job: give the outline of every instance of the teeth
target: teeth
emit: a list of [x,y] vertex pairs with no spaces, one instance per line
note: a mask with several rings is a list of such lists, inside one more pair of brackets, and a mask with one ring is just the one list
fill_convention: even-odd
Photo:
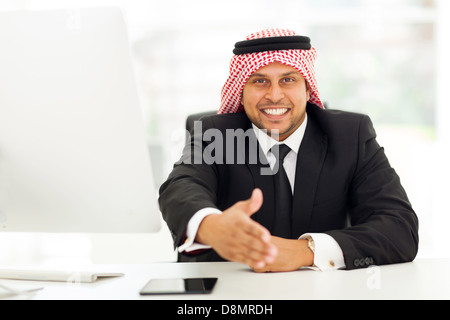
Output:
[[281,115],[287,112],[289,110],[286,108],[278,108],[274,109],[264,109],[263,112],[267,113],[265,114],[274,115]]

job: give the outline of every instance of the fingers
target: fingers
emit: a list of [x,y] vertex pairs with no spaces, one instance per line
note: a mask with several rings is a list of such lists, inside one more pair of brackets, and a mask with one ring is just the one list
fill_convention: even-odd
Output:
[[[237,250],[235,259],[252,267],[261,268],[275,260],[277,253],[277,248],[271,242],[271,234],[267,229],[251,219],[243,219],[238,227],[244,233],[237,239],[239,239],[241,247]],[[235,205],[235,209],[242,210],[249,217],[255,213],[261,208],[263,201],[263,195],[260,189],[256,188],[253,191],[250,199],[240,202]]]
[[240,242],[241,246],[239,252],[241,252],[241,257],[242,261],[252,267],[254,266],[260,268],[274,261],[277,255],[277,250],[276,246],[271,243],[270,239],[265,239],[259,236],[256,236],[252,234],[247,234],[241,237],[242,241]]
[[270,232],[256,221],[252,220],[250,216],[259,210],[263,202],[263,197],[261,189],[255,189],[252,193],[251,198],[237,203],[225,211],[220,215],[214,215],[206,217],[200,225],[197,235],[197,239],[203,243],[211,245],[216,251],[220,255],[224,258],[231,261],[245,263],[251,267],[260,268],[274,261],[278,253],[277,247],[272,242],[272,238]]
[[263,195],[261,190],[257,188],[253,190],[253,191],[250,199],[244,201],[238,202],[235,206],[250,216],[257,212],[261,207],[263,203]]
[[248,217],[242,216],[246,218],[241,221],[230,227],[229,231],[234,231],[227,240],[226,243],[222,243],[224,246],[224,253],[227,259],[232,261],[244,263],[252,267],[258,267],[260,268],[274,261],[278,253],[276,246],[271,241],[271,236],[267,229],[266,229]]
[[243,263],[249,266],[254,269],[261,269],[271,264],[275,260],[276,252],[275,250],[272,250],[270,254],[265,253],[260,251],[251,250],[247,250],[243,249],[244,250],[236,250],[230,255],[229,260],[231,261]]
[[[250,219],[249,222],[243,229],[246,233],[246,237],[244,243],[245,245],[243,259],[245,259],[247,264],[251,266],[262,267],[269,263],[273,262],[275,260],[277,253],[277,248],[271,242],[272,237],[269,231],[259,224]],[[263,195],[261,189],[255,188],[252,193],[251,198],[244,202],[242,209],[250,216],[256,212],[261,208],[263,201]]]
[[250,199],[249,210],[249,212],[251,215],[257,212],[261,207],[263,203],[263,195],[261,190],[257,188],[253,190],[252,195]]

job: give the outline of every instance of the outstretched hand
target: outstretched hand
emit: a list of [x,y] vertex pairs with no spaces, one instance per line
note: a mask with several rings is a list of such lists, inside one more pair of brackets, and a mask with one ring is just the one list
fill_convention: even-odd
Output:
[[278,253],[278,249],[272,242],[272,238],[270,232],[260,224],[251,219],[251,216],[261,208],[263,201],[262,191],[255,188],[250,199],[238,202],[234,205],[219,215],[210,215],[204,218],[198,230],[197,234],[196,241],[211,246],[221,256],[225,259],[230,261],[244,263],[255,269],[261,269],[275,261]]

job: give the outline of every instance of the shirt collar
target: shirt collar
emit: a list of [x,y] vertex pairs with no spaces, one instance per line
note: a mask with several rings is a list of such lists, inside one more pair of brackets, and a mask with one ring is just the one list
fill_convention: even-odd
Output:
[[[307,124],[307,115],[305,112],[305,118],[302,124],[287,138],[281,143],[283,143],[290,147],[292,151],[293,151],[297,154],[304,136]],[[279,142],[266,134],[265,130],[263,131],[253,124],[252,125],[254,131],[263,152],[267,155],[270,150],[274,145],[279,143]]]

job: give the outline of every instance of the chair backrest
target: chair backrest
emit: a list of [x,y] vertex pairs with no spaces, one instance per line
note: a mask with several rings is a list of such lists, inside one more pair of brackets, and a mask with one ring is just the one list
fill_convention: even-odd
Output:
[[189,115],[186,120],[186,129],[188,132],[192,132],[190,131],[193,130],[195,121],[199,121],[201,118],[205,116],[217,114],[217,111],[205,111],[207,112],[203,112]]

